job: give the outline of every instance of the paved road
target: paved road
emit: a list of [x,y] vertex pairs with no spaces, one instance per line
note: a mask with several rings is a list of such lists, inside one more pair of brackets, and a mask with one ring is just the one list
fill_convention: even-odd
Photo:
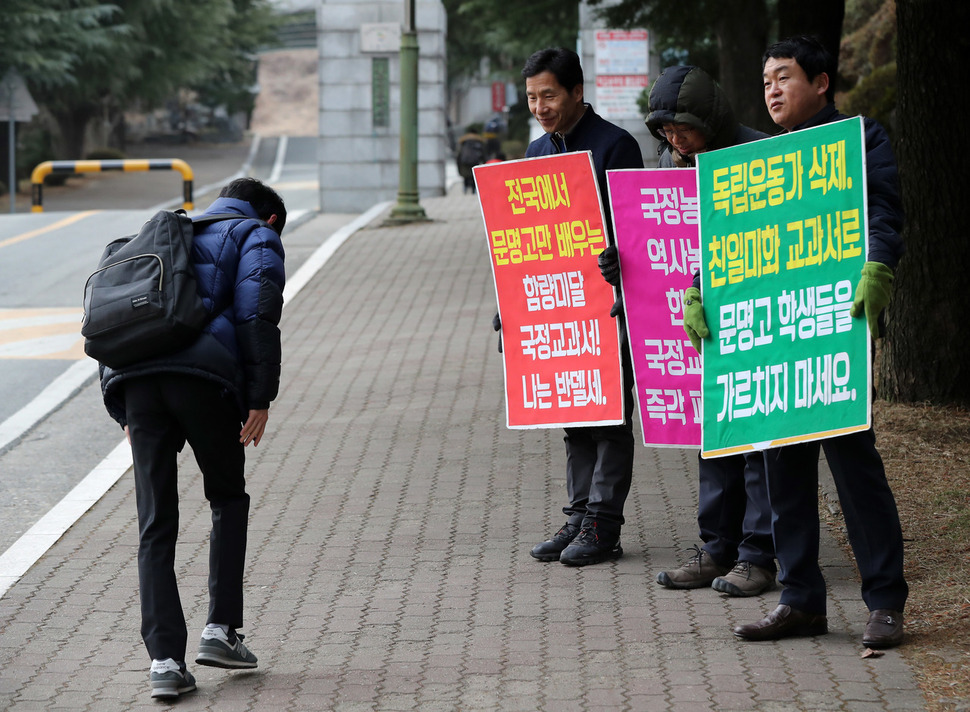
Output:
[[[82,387],[95,392],[93,363],[84,356],[79,332],[80,298],[85,278],[94,267],[105,243],[116,236],[133,233],[161,204],[180,205],[182,175],[164,172],[90,174],[46,191],[43,213],[0,214],[0,522],[0,555],[87,475],[116,446],[121,433],[92,398],[72,398],[60,403]],[[317,229],[296,231],[295,226],[315,213],[318,203],[313,173],[304,161],[314,154],[315,138],[289,138],[284,147],[277,138],[263,138],[257,145],[241,144],[142,145],[131,148],[132,157],[183,158],[195,170],[197,211],[204,209],[229,177],[245,172],[274,182],[285,197],[292,216],[285,236],[288,272],[292,275],[332,232],[353,219],[353,215],[327,215],[316,222]],[[55,413],[23,434],[24,408],[46,413],[37,400],[53,388]],[[22,195],[23,209],[29,211],[28,197]]]
[[[560,524],[564,487],[560,431],[509,431],[503,426],[502,370],[490,325],[495,298],[476,198],[454,195],[421,201],[434,223],[391,228],[375,223],[353,235],[283,312],[284,373],[281,393],[271,412],[270,435],[248,462],[253,508],[247,572],[247,641],[261,660],[257,672],[231,673],[193,666],[200,690],[178,701],[180,710],[632,710],[923,710],[924,700],[900,650],[862,660],[860,640],[866,616],[851,563],[826,534],[821,555],[830,589],[829,636],[756,644],[734,640],[730,626],[755,619],[774,607],[778,593],[735,600],[708,590],[670,592],[653,583],[656,570],[672,565],[695,540],[696,464],[694,452],[638,448],[621,561],[579,569],[535,562],[527,550]],[[125,476],[0,600],[0,710],[125,710],[149,708],[146,655],[138,634],[135,504],[131,479]],[[208,515],[196,466],[183,456],[181,543],[178,558],[183,601],[192,632],[205,622]],[[313,220],[296,231],[321,230]]]

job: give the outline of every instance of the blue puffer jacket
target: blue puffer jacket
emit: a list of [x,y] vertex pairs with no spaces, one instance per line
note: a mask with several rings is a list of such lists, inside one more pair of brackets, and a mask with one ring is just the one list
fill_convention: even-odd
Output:
[[245,219],[216,222],[197,233],[193,245],[193,259],[199,293],[210,313],[216,312],[194,343],[183,350],[118,369],[101,366],[101,382],[104,401],[109,414],[123,426],[127,423],[123,383],[128,378],[158,373],[180,373],[198,376],[216,382],[236,398],[243,422],[250,409],[266,409],[278,393],[281,364],[281,338],[278,326],[283,303],[282,290],[285,283],[284,252],[280,236],[262,223],[250,203],[232,198],[219,198],[207,209],[206,214],[235,213]]

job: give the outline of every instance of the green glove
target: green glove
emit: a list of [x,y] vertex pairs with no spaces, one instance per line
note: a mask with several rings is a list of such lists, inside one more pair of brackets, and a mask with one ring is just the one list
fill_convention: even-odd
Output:
[[893,271],[887,266],[879,262],[867,261],[864,265],[861,272],[862,276],[857,287],[854,301],[850,310],[850,315],[854,318],[865,313],[872,339],[878,339],[880,335],[878,320],[879,315],[890,302],[892,284],[894,277]]
[[701,354],[702,346],[702,340],[710,334],[704,315],[700,291],[696,287],[691,287],[684,292],[683,305],[683,323],[684,329],[696,351]]

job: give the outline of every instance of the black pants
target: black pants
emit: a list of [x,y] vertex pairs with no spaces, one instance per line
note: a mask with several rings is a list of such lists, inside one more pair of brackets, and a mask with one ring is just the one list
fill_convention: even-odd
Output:
[[245,492],[244,449],[239,441],[240,413],[234,399],[222,393],[217,385],[202,378],[176,374],[163,374],[132,378],[125,386],[125,404],[132,446],[139,527],[138,565],[142,619],[142,636],[151,658],[185,660],[187,633],[174,570],[179,521],[177,469],[177,454],[188,440],[204,478],[204,491],[212,512],[209,565],[209,613],[207,622],[225,624],[235,628],[242,627],[243,603],[242,587],[250,496]]
[[624,342],[621,346],[625,391],[624,396],[625,422],[621,425],[566,428],[564,440],[566,448],[566,475],[568,504],[562,509],[571,524],[588,526],[595,522],[599,531],[609,536],[617,536],[624,521],[623,508],[631,487],[635,444],[633,435],[634,381],[628,348]]
[[775,567],[771,527],[771,513],[768,495],[763,453],[759,452],[708,459],[699,458],[699,482],[698,527],[704,550],[721,566],[730,566],[736,561],[745,561],[773,572]]
[[896,503],[886,478],[884,467],[876,448],[874,430],[863,431],[825,440],[783,447],[766,451],[765,458],[769,497],[772,510],[772,529],[779,568],[779,582],[785,586],[779,602],[810,613],[826,613],[825,585],[819,565],[818,465],[819,447],[823,447],[836,485],[848,535],[862,580],[862,597],[870,610],[881,609],[903,610],[908,593],[903,571],[903,541]]

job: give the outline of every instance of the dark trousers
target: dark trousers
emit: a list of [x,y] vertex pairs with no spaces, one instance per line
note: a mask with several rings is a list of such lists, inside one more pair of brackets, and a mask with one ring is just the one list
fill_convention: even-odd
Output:
[[566,480],[569,502],[563,509],[570,523],[577,525],[590,525],[595,522],[599,532],[611,536],[617,536],[624,521],[623,508],[631,487],[635,444],[633,432],[634,380],[627,347],[624,343],[621,347],[625,389],[624,397],[625,422],[620,425],[566,428],[564,439],[566,450]]
[[785,587],[779,602],[810,613],[826,613],[825,585],[819,565],[818,466],[819,446],[823,447],[836,485],[848,535],[862,580],[862,598],[870,610],[883,609],[903,610],[908,593],[903,571],[903,546],[900,522],[894,497],[887,481],[882,461],[876,449],[874,430],[865,431],[825,440],[773,449],[765,452],[766,471],[772,514],[772,530],[780,572],[779,580]]
[[177,454],[188,440],[203,475],[205,495],[210,504],[212,516],[209,564],[209,622],[225,624],[235,628],[242,627],[243,605],[242,587],[250,496],[245,492],[244,449],[239,441],[240,413],[233,399],[221,393],[218,386],[202,378],[176,374],[158,374],[130,379],[125,386],[125,402],[132,447],[139,527],[138,567],[142,618],[142,637],[152,659],[172,658],[180,662],[185,659],[187,632],[175,575],[175,554],[179,523],[177,470]]
[[730,566],[736,561],[744,561],[775,572],[774,551],[771,528],[771,511],[768,495],[763,453],[759,452],[709,459],[699,458],[699,482],[698,527],[704,550],[721,566]]

